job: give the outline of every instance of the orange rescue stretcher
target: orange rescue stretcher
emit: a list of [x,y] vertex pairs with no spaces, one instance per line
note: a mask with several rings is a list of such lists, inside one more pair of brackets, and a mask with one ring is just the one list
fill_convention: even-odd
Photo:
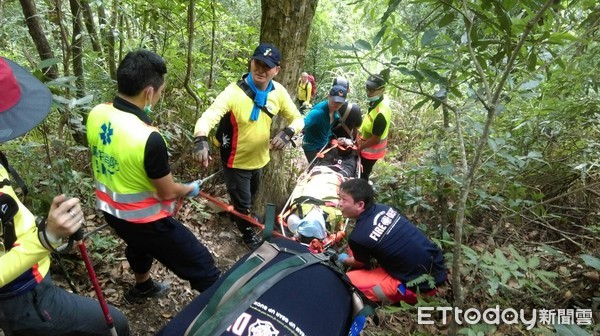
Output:
[[317,155],[315,159],[299,177],[297,183],[280,214],[276,218],[283,236],[294,238],[307,245],[312,252],[319,253],[339,242],[344,238],[348,220],[344,219],[338,207],[338,190],[341,183],[348,179],[360,177],[360,157],[352,140],[346,138],[332,139]]

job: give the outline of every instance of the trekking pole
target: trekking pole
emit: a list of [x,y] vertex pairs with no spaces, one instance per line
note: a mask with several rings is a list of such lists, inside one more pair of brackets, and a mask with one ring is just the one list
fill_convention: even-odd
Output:
[[84,242],[84,231],[81,227],[77,232],[68,238],[72,246],[72,241],[76,241],[84,262],[95,291],[98,300],[104,315],[106,322],[108,328],[111,336],[118,336],[116,330],[114,326],[112,317],[109,311],[108,306],[106,302],[99,284],[96,274],[94,270],[86,249]]
[[[201,190],[203,185],[203,184],[209,180],[215,177],[222,172],[222,168],[216,172],[212,174],[205,178],[196,180],[193,182],[198,182]],[[180,197],[177,201],[177,203],[173,212],[172,217],[175,217],[179,211],[183,204],[184,198],[186,197]]]

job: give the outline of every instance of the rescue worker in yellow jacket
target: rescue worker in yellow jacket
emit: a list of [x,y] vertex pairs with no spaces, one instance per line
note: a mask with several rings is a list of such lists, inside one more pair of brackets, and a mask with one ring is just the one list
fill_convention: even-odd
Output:
[[367,99],[369,103],[368,113],[364,115],[360,131],[360,139],[358,142],[358,150],[360,151],[362,168],[361,178],[368,181],[374,165],[378,159],[382,159],[386,155],[388,137],[391,121],[391,111],[388,98],[385,94],[385,88],[386,82],[382,75],[370,75],[366,82],[366,87]]
[[[252,200],[259,187],[262,169],[270,160],[269,149],[280,150],[286,146],[294,135],[304,127],[304,122],[291,97],[284,87],[272,79],[280,72],[281,52],[272,44],[262,43],[255,50],[251,60],[250,73],[245,75],[236,83],[232,83],[219,94],[213,103],[196,122],[193,156],[202,166],[207,167],[210,157],[207,136],[217,123],[216,137],[220,145],[220,153],[226,186],[235,210],[243,214],[251,215]],[[251,249],[258,246],[259,242],[250,223],[236,216],[234,220],[242,235],[243,242]],[[272,119],[275,115],[282,115],[287,121],[289,126],[283,129],[270,141],[270,133]]]
[[209,251],[184,225],[172,217],[177,200],[183,196],[192,197],[198,195],[201,187],[198,182],[183,184],[174,182],[169,165],[166,142],[159,130],[151,125],[150,115],[165,86],[164,79],[167,69],[163,58],[151,51],[139,50],[127,54],[120,64],[117,73],[118,94],[112,103],[99,104],[90,112],[87,122],[87,137],[92,156],[92,165],[96,184],[97,207],[103,211],[106,221],[127,244],[125,253],[137,283],[125,293],[124,297],[128,302],[143,303],[147,298],[163,296],[169,288],[166,284],[154,282],[150,276],[150,269],[155,258],[181,278],[189,281],[192,288],[201,291],[205,290],[217,280],[220,274]]
[[[4,154],[0,152],[0,329],[7,335],[49,336],[58,335],[92,335],[103,336],[109,333],[102,310],[96,300],[67,292],[53,283],[50,273],[50,255],[62,242],[80,229],[84,221],[84,215],[78,198],[67,198],[64,194],[54,197],[46,220],[39,217],[36,224],[36,217],[21,203],[11,185],[9,173],[18,182],[17,174],[9,168],[8,161]],[[0,144],[24,134],[41,122],[48,115],[52,102],[51,92],[28,71],[11,61],[0,57]],[[113,324],[119,336],[129,336],[129,330],[127,318],[113,306],[109,306],[109,311],[113,319]]]

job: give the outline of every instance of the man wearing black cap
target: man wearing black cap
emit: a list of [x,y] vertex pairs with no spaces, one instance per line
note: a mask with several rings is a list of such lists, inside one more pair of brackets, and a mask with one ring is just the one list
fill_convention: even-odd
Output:
[[358,142],[358,149],[361,155],[361,162],[363,170],[361,176],[362,179],[368,180],[373,167],[377,160],[383,158],[386,152],[388,135],[390,126],[391,116],[391,111],[388,100],[384,93],[386,82],[382,75],[370,75],[366,82],[366,90],[369,107],[368,113],[364,116],[360,130],[360,139]]
[[[35,216],[20,202],[10,184],[9,170],[17,181],[21,180],[10,170],[4,154],[0,153],[0,329],[4,330],[4,335],[107,335],[109,331],[103,313],[96,300],[70,293],[54,285],[49,272],[50,261],[49,254],[67,238],[79,230],[85,220],[78,198],[68,198],[64,195],[57,196],[53,199],[47,219],[41,219],[37,225]],[[53,97],[47,88],[26,70],[10,60],[0,57],[0,139],[0,143],[16,138],[24,134],[41,122],[49,113]],[[128,321],[124,315],[112,306],[108,306],[115,328],[120,336],[129,336]]]
[[303,142],[302,146],[306,157],[310,164],[319,152],[327,145],[332,135],[332,126],[337,124],[340,117],[337,110],[345,103],[347,95],[347,88],[341,85],[334,85],[331,89],[327,100],[322,101],[314,106],[304,119],[305,124]]
[[[358,130],[361,126],[362,122],[362,115],[360,106],[347,100],[339,109],[340,118],[337,124],[333,126],[332,130],[334,135],[338,138],[346,138],[356,140]],[[338,85],[343,85],[350,94],[350,83],[345,77],[339,76],[335,78],[334,77],[333,86]]]
[[[219,123],[215,136],[220,144],[220,152],[226,186],[235,210],[241,213],[250,215],[253,197],[258,190],[262,169],[270,160],[269,149],[281,150],[287,145],[296,132],[304,128],[304,122],[292,99],[284,87],[272,79],[280,72],[281,52],[272,44],[262,43],[255,49],[251,60],[250,73],[245,75],[236,83],[232,83],[218,96],[210,107],[204,112],[195,125],[193,158],[207,168],[210,157],[207,137],[211,129]],[[242,235],[243,242],[251,249],[257,246],[259,242],[250,223],[236,216],[235,222]],[[270,141],[270,130],[273,116],[281,114],[290,124]]]

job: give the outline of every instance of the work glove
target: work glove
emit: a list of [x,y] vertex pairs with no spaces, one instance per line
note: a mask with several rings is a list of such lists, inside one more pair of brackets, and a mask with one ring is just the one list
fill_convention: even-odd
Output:
[[338,256],[338,261],[343,264],[349,257],[349,255],[345,253],[340,253]]
[[280,150],[282,149],[288,144],[295,133],[293,129],[289,127],[286,127],[275,136],[271,141],[271,148],[276,150]]
[[198,136],[194,138],[194,146],[192,156],[195,160],[206,165],[207,167],[210,155],[210,150],[208,142],[208,138],[205,136]]
[[194,181],[185,185],[189,186],[193,186],[193,190],[189,192],[186,196],[186,197],[190,198],[194,197],[198,195],[200,191],[202,186],[200,181]]

